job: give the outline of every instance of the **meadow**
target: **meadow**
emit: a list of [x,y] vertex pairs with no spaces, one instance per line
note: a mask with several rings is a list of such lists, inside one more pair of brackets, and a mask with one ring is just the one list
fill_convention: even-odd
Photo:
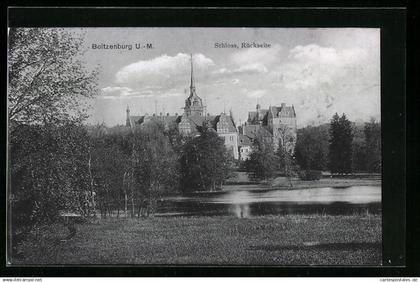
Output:
[[77,225],[78,232],[71,240],[64,240],[68,231],[63,225],[57,224],[36,229],[19,248],[19,258],[13,259],[13,264],[35,265],[52,264],[136,264],[229,265],[381,265],[381,216],[366,213],[347,216],[311,215],[264,216],[245,218],[238,218],[231,216],[201,217],[153,217],[145,219],[104,219]]

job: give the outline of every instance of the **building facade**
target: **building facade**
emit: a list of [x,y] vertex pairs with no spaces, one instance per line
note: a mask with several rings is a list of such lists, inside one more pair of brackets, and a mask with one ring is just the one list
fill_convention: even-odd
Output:
[[235,159],[239,159],[238,144],[238,131],[231,114],[222,113],[218,115],[205,114],[205,106],[203,103],[202,98],[197,95],[194,80],[192,55],[191,57],[191,71],[190,94],[185,101],[184,112],[182,115],[156,114],[150,115],[146,114],[142,116],[133,116],[130,114],[130,110],[127,106],[127,113],[126,126],[132,127],[154,121],[158,121],[163,123],[166,130],[174,126],[183,135],[190,135],[194,136],[199,135],[199,127],[203,126],[203,125],[214,130],[220,137],[224,139],[225,146]]
[[199,135],[199,128],[204,125],[214,130],[220,137],[224,139],[225,146],[235,159],[244,161],[249,158],[252,151],[252,144],[257,137],[262,138],[267,142],[271,142],[276,150],[281,144],[288,152],[292,153],[295,147],[296,143],[297,130],[296,125],[296,114],[293,106],[287,106],[283,102],[280,107],[275,106],[271,106],[267,109],[262,109],[258,103],[255,111],[249,112],[247,122],[237,128],[233,118],[232,111],[228,114],[224,113],[217,115],[206,114],[202,98],[197,95],[195,87],[192,56],[191,57],[191,78],[189,95],[185,101],[184,111],[182,115],[156,114],[150,115],[146,114],[142,116],[132,116],[128,107],[127,108],[126,126],[132,127],[150,122],[157,121],[163,123],[165,129],[176,128],[183,135],[188,135],[195,136]]
[[258,103],[256,106],[256,111],[249,112],[247,122],[239,128],[240,134],[249,137],[252,143],[258,136],[268,142],[272,142],[275,150],[277,150],[280,145],[289,153],[293,153],[296,144],[297,134],[297,130],[296,113],[293,105],[288,107],[285,103],[282,103],[280,107],[275,106],[271,106],[267,109],[262,109]]

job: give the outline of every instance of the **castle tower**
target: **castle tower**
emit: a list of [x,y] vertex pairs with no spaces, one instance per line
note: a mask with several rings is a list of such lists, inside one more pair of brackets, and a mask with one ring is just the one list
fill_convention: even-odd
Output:
[[260,104],[257,103],[256,107],[257,117],[257,121],[261,126],[262,122],[262,118],[263,118],[261,111],[261,107]]
[[202,101],[202,100],[196,93],[193,71],[193,58],[191,53],[191,75],[190,90],[190,94],[188,98],[185,101],[184,113],[188,116],[193,115],[200,115],[200,116],[204,115],[204,107]]

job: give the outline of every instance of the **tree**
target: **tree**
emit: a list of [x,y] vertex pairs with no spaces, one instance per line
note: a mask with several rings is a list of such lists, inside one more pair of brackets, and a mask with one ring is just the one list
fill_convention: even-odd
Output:
[[8,99],[9,103],[8,114],[12,126],[23,124],[65,123],[69,121],[83,121],[87,116],[87,108],[82,106],[83,98],[91,98],[97,93],[96,80],[97,71],[87,69],[81,60],[83,40],[81,36],[62,29],[30,28],[12,28],[9,32],[9,51],[8,55],[9,87]]
[[83,37],[62,29],[20,28],[11,28],[9,32],[8,73],[9,160],[10,160],[9,189],[8,193],[11,213],[11,244],[14,252],[19,243],[35,225],[54,222],[58,217],[60,210],[71,210],[83,213],[84,192],[90,188],[88,163],[89,149],[87,132],[81,123],[87,116],[87,108],[83,105],[86,99],[96,94],[96,71],[87,69],[81,60]]
[[130,169],[130,164],[131,148],[130,144],[131,140],[131,131],[126,127],[105,128],[102,124],[91,129],[90,159],[92,179],[92,190],[97,193],[99,208],[103,217],[105,217],[116,209],[118,215],[123,202],[122,195],[127,195],[127,188],[124,177]]
[[295,156],[297,163],[302,169],[309,170],[326,170],[328,163],[329,138],[328,125],[321,125],[316,127],[310,126],[298,130],[297,135],[297,139],[295,151]]
[[10,161],[11,189],[10,198],[12,247],[15,252],[17,246],[36,225],[53,223],[58,219],[60,210],[84,213],[84,191],[89,190],[89,181],[87,165],[88,151],[87,133],[82,126],[71,124],[63,126],[56,126],[24,125],[16,129],[10,139]]
[[228,178],[231,174],[233,166],[233,159],[227,150],[224,144],[224,140],[220,137],[217,134],[213,129],[203,126],[200,130],[200,135],[187,141],[184,145],[180,159],[181,179],[181,190],[185,192],[200,190],[215,190],[217,185],[222,185],[223,181]]
[[133,184],[135,185],[131,199],[134,205],[134,198],[138,199],[138,205],[139,209],[143,206],[146,210],[145,216],[147,216],[155,211],[157,199],[162,195],[177,186],[178,182],[179,169],[178,164],[178,157],[172,147],[168,137],[164,133],[164,128],[162,124],[158,123],[149,123],[135,129],[133,143],[133,174],[135,182]]
[[296,171],[296,167],[294,157],[282,144],[279,144],[278,148],[276,152],[276,155],[278,159],[278,169],[283,176],[289,177],[293,176]]
[[366,167],[369,172],[381,172],[381,125],[373,119],[368,123],[365,123],[364,130],[365,139],[366,145]]
[[352,129],[350,121],[346,117],[344,112],[341,117],[336,113],[333,117],[330,123],[330,133],[329,156],[329,168],[332,173],[348,173],[352,171],[352,146],[353,136]]
[[363,130],[363,127],[359,126],[358,124],[354,124],[353,128],[353,132],[354,138],[353,136],[352,151],[352,170],[357,172],[366,171],[366,145],[365,138]]
[[271,140],[266,139],[261,136],[257,133],[257,137],[254,141],[252,147],[252,151],[249,157],[245,162],[245,168],[248,174],[252,179],[257,180],[261,180],[270,178],[274,176],[277,169],[278,169],[279,161],[278,157],[275,153],[274,147]]

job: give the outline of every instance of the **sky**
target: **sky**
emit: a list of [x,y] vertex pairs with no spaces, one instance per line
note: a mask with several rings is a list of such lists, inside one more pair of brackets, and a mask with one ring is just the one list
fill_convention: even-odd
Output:
[[[99,94],[92,102],[91,123],[104,123],[110,126],[125,123],[127,105],[132,115],[157,114],[182,114],[190,83],[190,53],[193,57],[196,91],[206,105],[206,112],[214,115],[231,111],[237,123],[245,123],[249,111],[254,111],[258,102],[263,109],[283,103],[295,106],[298,127],[328,122],[335,112],[346,114],[350,120],[362,122],[374,118],[380,121],[380,30],[368,28],[87,28],[83,30],[85,51],[83,59],[89,67],[99,67]],[[112,44],[131,45],[131,49],[100,49],[93,47]],[[270,45],[270,48],[240,48],[243,42]],[[215,48],[216,44],[237,44],[238,48]],[[152,48],[146,48],[147,44],[152,44]],[[145,48],[137,49],[136,44]]]

